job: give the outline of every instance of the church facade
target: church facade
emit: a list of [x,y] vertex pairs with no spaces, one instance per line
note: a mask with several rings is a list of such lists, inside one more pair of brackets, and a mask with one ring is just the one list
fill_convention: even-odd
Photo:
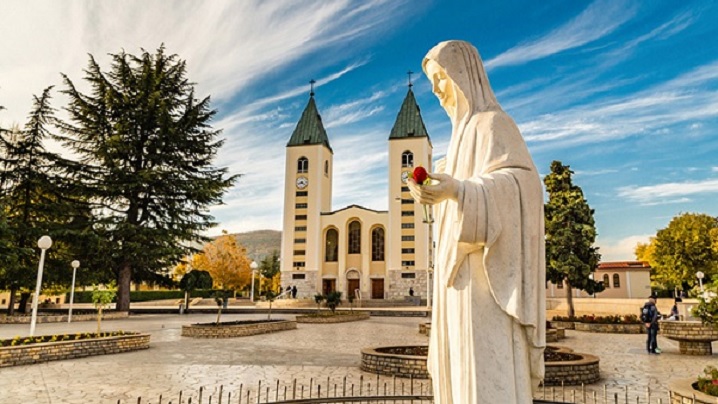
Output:
[[404,299],[412,288],[415,295],[426,299],[431,278],[433,249],[431,225],[424,222],[422,206],[414,202],[405,183],[408,176],[416,166],[422,166],[431,171],[432,145],[410,85],[388,138],[388,211],[378,211],[355,205],[332,210],[333,152],[312,92],[308,103],[291,136],[286,148],[283,227],[281,251],[281,286],[297,286],[299,298],[311,298],[316,294],[340,291],[344,300],[350,294],[362,299]]

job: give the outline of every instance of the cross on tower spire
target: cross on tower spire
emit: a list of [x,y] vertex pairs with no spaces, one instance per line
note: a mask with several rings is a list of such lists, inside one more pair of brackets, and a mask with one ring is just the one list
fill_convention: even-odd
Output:
[[317,82],[313,79],[311,79],[309,83],[310,83],[310,96],[314,96],[314,84]]
[[409,70],[407,73],[408,77],[408,85],[410,89],[413,85],[412,80],[412,74],[415,73]]

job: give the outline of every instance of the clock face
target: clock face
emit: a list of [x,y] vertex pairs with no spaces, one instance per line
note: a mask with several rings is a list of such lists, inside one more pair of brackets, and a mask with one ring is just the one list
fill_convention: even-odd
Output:
[[409,177],[409,171],[403,171],[401,174],[401,179],[404,184],[405,184]]
[[306,177],[302,176],[301,176],[297,178],[296,183],[297,188],[302,189],[306,188],[308,184],[308,180]]

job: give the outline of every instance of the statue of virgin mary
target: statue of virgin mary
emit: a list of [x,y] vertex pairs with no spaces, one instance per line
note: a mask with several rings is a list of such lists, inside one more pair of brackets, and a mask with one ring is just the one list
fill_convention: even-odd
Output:
[[433,185],[418,185],[410,180],[408,184],[413,197],[421,203],[434,205],[437,245],[435,262],[434,295],[428,363],[436,404],[507,403],[515,404],[532,403],[532,391],[544,377],[543,351],[545,346],[545,258],[542,184],[525,143],[514,121],[502,110],[493,93],[478,52],[471,44],[461,41],[447,41],[439,44],[429,51],[423,62],[423,68],[433,87],[433,91],[452,121],[452,134],[446,157],[437,163],[437,172],[429,174]]

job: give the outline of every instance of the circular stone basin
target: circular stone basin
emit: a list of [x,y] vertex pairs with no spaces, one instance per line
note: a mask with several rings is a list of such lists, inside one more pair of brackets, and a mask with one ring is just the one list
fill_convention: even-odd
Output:
[[360,369],[364,371],[379,374],[407,378],[411,378],[428,379],[427,360],[428,346],[389,346],[385,347],[366,348],[361,351],[362,357]]
[[712,341],[718,340],[718,328],[704,325],[698,321],[660,321],[661,335],[666,338],[678,341],[680,353],[686,355],[712,355]]
[[596,382],[600,379],[599,364],[599,358],[593,355],[581,353],[575,353],[569,348],[557,346],[547,346],[544,352],[545,368],[544,386],[570,385],[591,384]]

